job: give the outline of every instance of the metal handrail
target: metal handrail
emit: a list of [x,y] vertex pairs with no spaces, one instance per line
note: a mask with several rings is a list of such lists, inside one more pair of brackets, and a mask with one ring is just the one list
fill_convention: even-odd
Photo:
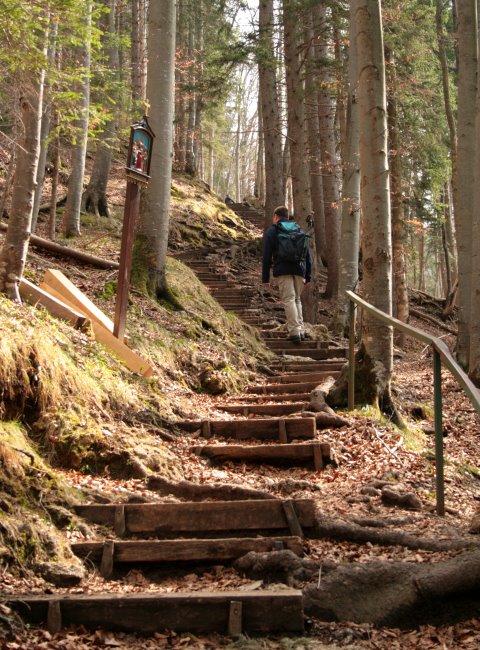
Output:
[[433,355],[434,387],[435,460],[436,464],[436,509],[439,516],[445,515],[444,481],[443,434],[442,411],[441,366],[442,361],[458,381],[478,414],[480,415],[480,391],[460,367],[443,341],[403,322],[383,312],[361,298],[352,291],[346,291],[349,301],[349,315],[350,319],[349,332],[349,364],[348,387],[348,410],[354,410],[355,346],[355,311],[357,304],[381,321],[432,347]]

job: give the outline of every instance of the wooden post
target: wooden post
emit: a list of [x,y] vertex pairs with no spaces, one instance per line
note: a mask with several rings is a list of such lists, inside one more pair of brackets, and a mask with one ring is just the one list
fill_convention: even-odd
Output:
[[62,628],[62,618],[60,600],[53,600],[48,602],[47,619],[47,629],[51,634],[55,634],[59,632]]
[[100,567],[100,572],[103,578],[108,579],[111,575],[113,571],[114,559],[114,540],[105,540],[102,551],[102,557]]
[[242,613],[243,605],[241,601],[231,600],[229,610],[228,630],[227,632],[228,636],[240,636],[242,633]]
[[136,220],[138,209],[138,197],[139,191],[138,184],[130,179],[128,179],[124,213],[120,259],[120,265],[118,278],[114,325],[114,335],[118,338],[123,341],[125,332],[131,269]]

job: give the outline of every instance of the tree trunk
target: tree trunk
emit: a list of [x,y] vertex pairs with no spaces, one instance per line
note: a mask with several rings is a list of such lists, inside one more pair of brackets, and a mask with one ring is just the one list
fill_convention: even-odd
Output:
[[[73,145],[71,163],[72,169],[68,185],[68,192],[63,221],[64,232],[66,237],[80,236],[80,215],[82,199],[88,132],[88,124],[90,101],[90,65],[91,59],[90,44],[88,40],[82,47],[78,48],[77,57],[80,79],[77,83],[75,89],[81,97],[80,104],[78,108],[78,118],[75,125],[77,130],[77,142]],[[89,0],[85,1],[85,19],[91,26],[92,14],[92,6]]]
[[165,0],[161,3],[151,3],[149,10],[148,48],[149,54],[147,93],[152,105],[150,123],[156,137],[153,148],[150,172],[152,177],[144,194],[144,200],[141,205],[139,231],[135,241],[132,274],[132,283],[154,297],[169,297],[165,271],[168,242],[168,238],[173,142],[174,84],[175,38],[175,0]]
[[459,362],[464,368],[468,367],[470,342],[469,338],[470,308],[472,282],[472,205],[474,205],[475,169],[475,114],[477,59],[477,17],[475,0],[457,0],[458,20],[458,51],[459,61],[458,84],[457,162],[458,174],[457,180],[458,204],[455,216],[456,222],[458,257],[458,332],[456,354]]
[[318,40],[317,53],[317,77],[319,86],[318,99],[320,144],[321,148],[321,168],[323,188],[326,240],[326,253],[328,272],[328,278],[324,296],[328,298],[336,298],[338,294],[339,270],[340,224],[340,196],[337,175],[337,167],[335,125],[335,100],[332,89],[335,82],[333,71],[334,63],[330,49],[331,32],[327,20],[327,10],[326,3],[322,2],[314,8],[315,31]]
[[[363,260],[363,277],[362,286],[364,299],[391,316],[392,292],[391,269],[392,264],[391,239],[390,190],[389,184],[384,56],[380,0],[354,0],[359,80],[359,114],[360,136],[361,200],[363,219],[362,246]],[[392,403],[390,388],[393,360],[393,339],[392,328],[385,325],[366,312],[363,317],[362,343],[356,359],[356,399],[362,403],[366,402],[379,406],[381,410],[398,417]],[[345,388],[338,380],[328,399],[340,396],[344,398]]]
[[311,199],[309,181],[309,169],[305,162],[307,158],[306,141],[304,93],[304,82],[301,73],[302,69],[298,52],[298,41],[299,5],[297,0],[283,0],[284,41],[286,85],[287,89],[287,120],[291,170],[294,219],[305,229],[307,225],[306,218],[311,212]]
[[[392,235],[393,269],[393,280],[395,300],[395,314],[397,319],[407,324],[409,317],[409,310],[404,243],[404,227],[402,193],[402,175],[401,150],[397,112],[397,83],[394,57],[392,52],[386,47],[386,60],[390,74],[390,93],[388,99],[388,109],[389,158],[390,164],[391,195]],[[397,332],[396,339],[399,346],[403,347],[405,340],[405,334]]]
[[[91,176],[82,201],[82,207],[84,211],[100,216],[110,217],[107,194],[107,185],[109,180],[112,157],[117,142],[116,133],[116,107],[110,102],[105,107],[105,112],[109,115],[102,128],[102,132],[99,138]],[[112,77],[118,76],[118,68],[119,64],[118,49],[116,45],[115,32],[116,25],[115,14],[116,0],[108,0],[109,11],[106,15],[107,24],[105,30],[110,46],[107,51],[108,67]]]
[[177,60],[175,68],[176,84],[178,90],[175,95],[175,162],[177,169],[183,172],[185,168],[186,152],[186,101],[185,97],[186,93],[185,73],[186,61],[186,27],[187,23],[185,5],[185,0],[179,0],[177,4],[177,27],[176,40]]
[[190,0],[188,7],[188,70],[187,74],[188,80],[187,121],[186,136],[186,149],[185,172],[193,176],[195,175],[196,169],[194,154],[195,123],[196,103],[196,57],[195,50],[196,46],[195,39],[195,33],[194,8],[192,0]]
[[0,252],[0,291],[6,294],[16,301],[20,302],[19,283],[22,277],[27,254],[30,235],[35,186],[40,148],[40,135],[43,98],[44,72],[39,73],[38,84],[33,84],[30,79],[32,75],[25,71],[24,76],[19,82],[20,98],[20,118],[22,126],[20,139],[18,143],[16,158],[16,167],[13,180],[11,206],[9,213],[9,222],[3,246]]
[[[45,172],[48,148],[47,140],[50,130],[51,113],[50,115],[51,108],[47,106],[48,98],[43,104],[43,109],[41,122],[40,143],[40,148],[36,179],[36,184],[32,216],[31,231],[35,233],[45,177]],[[58,22],[53,22],[51,31],[49,35],[49,47],[47,53],[47,57],[48,65],[53,67],[56,56],[56,44],[58,29]],[[48,80],[46,80],[44,92],[44,96],[48,95]]]
[[357,87],[358,79],[357,64],[356,37],[353,4],[350,6],[350,39],[348,69],[349,84],[347,102],[347,112],[343,167],[342,219],[340,241],[340,261],[339,288],[336,312],[332,329],[342,336],[348,333],[349,319],[349,301],[345,293],[346,290],[356,290],[359,276],[358,270],[360,241],[360,219],[361,215],[360,204],[359,132],[358,91]]
[[276,59],[274,55],[273,37],[274,23],[273,0],[260,0],[259,7],[259,37],[258,60],[259,88],[261,103],[261,127],[263,134],[265,166],[265,227],[270,225],[275,208],[285,202],[281,133],[279,115],[278,97],[276,73]]

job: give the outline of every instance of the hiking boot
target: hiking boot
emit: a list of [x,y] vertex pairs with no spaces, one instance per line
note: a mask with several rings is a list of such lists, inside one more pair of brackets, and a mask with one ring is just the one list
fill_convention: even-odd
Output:
[[302,339],[301,340],[301,335],[293,335],[289,337],[289,341],[293,342],[294,343],[300,343]]

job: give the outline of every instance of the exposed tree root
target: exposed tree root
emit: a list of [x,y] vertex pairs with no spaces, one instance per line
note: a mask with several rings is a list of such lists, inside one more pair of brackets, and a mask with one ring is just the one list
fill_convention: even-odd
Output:
[[201,501],[211,498],[227,500],[262,499],[275,499],[276,497],[270,493],[252,489],[226,484],[216,484],[212,485],[196,484],[185,480],[178,482],[172,482],[167,480],[160,476],[151,476],[147,483],[147,488],[160,494],[165,495],[172,495],[176,497],[194,501]]

